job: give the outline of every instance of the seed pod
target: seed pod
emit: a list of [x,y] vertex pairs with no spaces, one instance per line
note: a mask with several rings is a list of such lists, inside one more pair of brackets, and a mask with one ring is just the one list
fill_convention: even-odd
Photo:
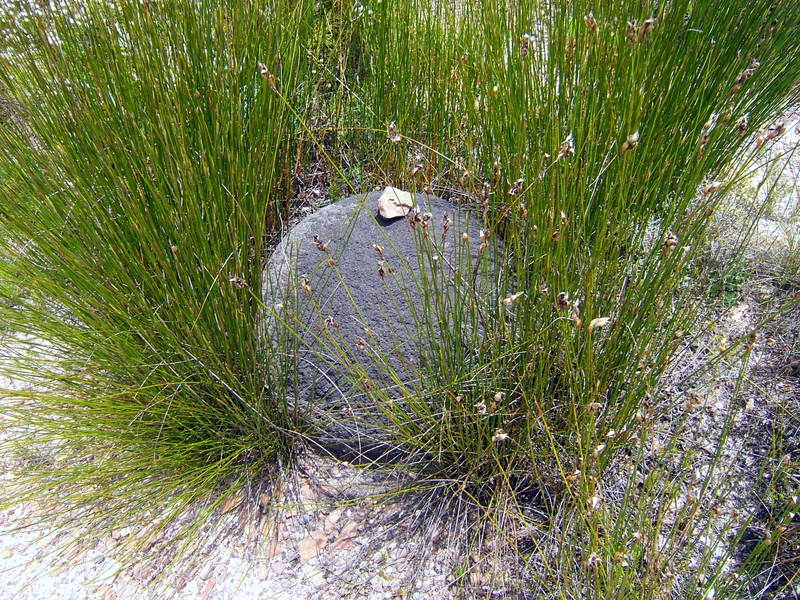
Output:
[[591,10],[584,18],[586,24],[591,34],[596,35],[598,30],[598,24]]
[[725,182],[715,180],[710,183],[702,188],[703,195],[708,195],[716,192],[720,190],[723,186]]
[[237,276],[233,276],[229,278],[229,282],[238,289],[249,289],[250,287],[248,283],[241,278]]
[[746,133],[749,121],[747,113],[738,120],[736,126],[740,137],[743,137]]
[[663,244],[663,250],[668,251],[677,246],[679,241],[677,235],[670,231],[667,235],[665,240]]
[[582,321],[580,315],[580,300],[576,300],[571,304],[570,311],[570,320],[572,320],[576,327],[580,328],[582,325]]
[[519,178],[519,179],[515,181],[512,187],[509,191],[510,196],[511,195],[518,195],[521,191],[524,184],[524,180],[523,178]]
[[739,76],[734,84],[733,91],[738,91],[747,80],[752,77],[755,71],[760,65],[760,63],[757,59],[753,58],[750,64]]
[[620,153],[622,155],[631,150],[637,146],[639,141],[639,134],[638,130],[633,133],[627,137],[621,148]]
[[778,121],[769,127],[767,131],[766,140],[769,141],[776,139],[782,135],[785,131],[785,125],[783,121]]
[[634,44],[637,42],[638,36],[638,31],[636,19],[627,21],[627,28],[626,37],[629,43]]
[[574,140],[573,135],[571,131],[561,144],[559,152],[557,156],[556,161],[566,157],[575,155]]
[[703,126],[703,132],[706,133],[710,132],[715,126],[719,116],[719,113],[712,113],[707,121]]
[[178,249],[177,245],[174,245],[174,244],[170,246],[170,250],[173,255],[177,255]]
[[332,267],[334,267],[337,265],[337,261],[331,256],[329,256],[327,260],[327,264]]
[[396,124],[393,120],[388,126],[387,130],[387,134],[389,141],[396,144],[402,141],[402,137],[398,131]]
[[311,286],[307,277],[304,274],[301,278],[301,286],[306,296],[309,297],[311,296],[313,290]]
[[520,55],[523,59],[529,54],[530,44],[532,40],[532,36],[528,34],[523,34],[522,38],[522,42],[520,48]]
[[567,292],[560,292],[556,298],[556,306],[557,310],[562,311],[567,310],[570,305],[569,300],[569,296]]
[[596,458],[597,457],[606,449],[606,443],[601,443],[603,444],[599,444],[594,450],[593,449],[592,456]]
[[647,34],[654,28],[656,20],[655,18],[649,18],[644,21],[639,29],[638,37],[638,41],[642,42]]
[[491,187],[488,181],[484,181],[481,191],[480,201],[482,206],[484,210],[488,209],[488,204],[489,198],[491,194]]
[[500,428],[496,428],[493,436],[492,441],[496,443],[508,440],[509,436],[504,430]]
[[473,406],[478,414],[483,415],[487,414],[487,407],[485,403],[481,401],[477,403]]
[[268,84],[272,91],[277,92],[277,88],[276,79],[274,75],[268,69],[265,64],[259,62],[258,66],[259,70],[261,76],[267,79]]
[[500,164],[499,159],[496,159],[493,164],[492,168],[492,172],[493,180],[496,181],[498,180],[501,174],[501,168]]
[[335,318],[331,315],[329,315],[326,319],[326,324],[330,327],[332,327],[338,329],[342,326],[335,320]]
[[384,248],[381,246],[373,243],[372,246],[374,249],[379,259],[383,259],[384,257]]
[[328,243],[324,243],[319,237],[316,233],[313,237],[313,241],[317,249],[322,252],[328,252]]

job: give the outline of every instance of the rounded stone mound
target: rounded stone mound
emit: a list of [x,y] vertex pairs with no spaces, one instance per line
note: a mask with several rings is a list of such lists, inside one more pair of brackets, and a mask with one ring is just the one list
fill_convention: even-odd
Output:
[[313,213],[292,227],[270,257],[265,278],[265,303],[281,311],[281,319],[299,334],[300,341],[293,403],[301,419],[312,427],[312,443],[320,450],[353,463],[394,462],[415,458],[413,449],[405,448],[393,440],[387,406],[393,411],[404,411],[403,398],[420,390],[421,383],[435,378],[435,365],[420,365],[426,347],[430,347],[447,319],[444,309],[429,309],[435,289],[439,296],[476,298],[489,302],[497,290],[492,254],[497,248],[485,242],[478,221],[452,202],[430,195],[414,194],[415,207],[406,218],[383,219],[378,212],[379,191],[347,198]]

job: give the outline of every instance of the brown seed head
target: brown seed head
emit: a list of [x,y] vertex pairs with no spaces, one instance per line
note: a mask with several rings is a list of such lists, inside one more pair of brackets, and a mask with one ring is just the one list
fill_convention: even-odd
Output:
[[327,252],[328,250],[328,243],[324,243],[319,237],[318,235],[314,235],[313,237],[313,241],[317,249],[323,252]]
[[403,140],[398,130],[396,124],[393,120],[388,126],[387,130],[387,134],[389,141],[396,144]]
[[512,187],[509,191],[509,195],[518,195],[522,190],[524,183],[524,178],[520,178],[515,181]]
[[509,436],[504,430],[500,428],[496,428],[493,436],[492,441],[496,443],[508,440]]
[[572,302],[570,309],[570,319],[572,320],[576,327],[580,328],[582,326],[582,322],[580,314],[580,300],[576,300]]
[[627,21],[627,28],[626,37],[629,43],[634,44],[638,41],[638,31],[636,19]]
[[570,132],[566,138],[562,141],[559,152],[556,159],[557,160],[571,156],[575,155],[574,139],[573,134]]
[[656,20],[655,18],[649,18],[644,21],[639,29],[638,37],[638,41],[642,42],[648,33],[654,28]]
[[586,24],[591,34],[596,35],[598,30],[598,24],[591,10],[584,18]]
[[636,131],[629,135],[621,147],[620,154],[623,155],[637,146],[639,141],[639,133],[640,132]]
[[558,311],[563,311],[568,309],[570,305],[569,298],[569,294],[566,292],[560,292],[556,298],[556,307]]
[[747,113],[738,120],[736,126],[740,137],[745,136],[747,129],[749,120]]
[[229,277],[229,281],[236,289],[245,289],[250,288],[249,284],[240,277],[236,276]]
[[773,140],[781,136],[785,131],[785,123],[782,121],[778,121],[769,127],[767,131],[766,140],[769,141]]
[[313,291],[312,287],[307,277],[304,274],[301,278],[301,286],[306,296],[310,297]]

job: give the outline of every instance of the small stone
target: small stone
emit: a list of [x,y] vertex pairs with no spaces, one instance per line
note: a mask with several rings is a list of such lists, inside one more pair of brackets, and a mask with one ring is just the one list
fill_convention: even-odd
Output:
[[112,530],[111,534],[111,538],[116,541],[118,541],[130,535],[132,531],[130,527],[123,527],[125,528],[120,528]]
[[280,560],[273,560],[270,565],[270,570],[277,575],[279,575],[285,571],[288,567],[288,563]]
[[198,573],[198,577],[202,580],[208,580],[210,577],[213,569],[211,563],[207,561],[200,569]]
[[341,517],[344,511],[344,507],[338,507],[332,511],[326,518],[324,524],[324,529],[325,533],[330,533],[336,528],[337,524]]
[[173,585],[174,589],[178,591],[182,590],[186,587],[187,583],[187,582],[186,578],[182,577],[175,581]]
[[314,502],[318,500],[318,493],[316,489],[307,481],[303,481],[300,487],[300,495],[302,499],[308,502]]
[[309,536],[300,541],[299,546],[300,559],[301,563],[304,563],[316,556],[323,545],[325,541],[325,537],[316,532],[315,534]]
[[317,587],[324,585],[326,583],[324,574],[322,570],[318,569],[311,573],[309,577],[311,584]]
[[406,216],[413,207],[413,200],[412,195],[408,192],[390,186],[385,188],[378,200],[378,210],[381,217],[388,220]]
[[339,537],[342,539],[354,536],[358,529],[358,522],[354,520],[347,523],[343,528],[341,532]]
[[131,573],[132,577],[137,581],[141,583],[145,583],[149,581],[152,577],[153,572],[153,568],[145,563],[140,563],[134,567]]
[[355,546],[356,541],[354,537],[350,537],[346,538],[341,538],[335,541],[330,547],[332,551],[345,551],[350,549]]

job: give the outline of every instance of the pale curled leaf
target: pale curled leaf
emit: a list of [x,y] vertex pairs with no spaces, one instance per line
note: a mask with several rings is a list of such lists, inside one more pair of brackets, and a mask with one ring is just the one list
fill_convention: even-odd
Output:
[[517,292],[501,300],[500,303],[505,306],[509,306],[517,299],[525,293],[523,292]]
[[408,192],[388,185],[378,199],[378,210],[381,217],[385,219],[391,219],[407,216],[414,204],[412,195]]
[[594,329],[606,327],[605,326],[612,320],[608,317],[600,317],[591,320],[588,327],[588,331],[591,333]]

